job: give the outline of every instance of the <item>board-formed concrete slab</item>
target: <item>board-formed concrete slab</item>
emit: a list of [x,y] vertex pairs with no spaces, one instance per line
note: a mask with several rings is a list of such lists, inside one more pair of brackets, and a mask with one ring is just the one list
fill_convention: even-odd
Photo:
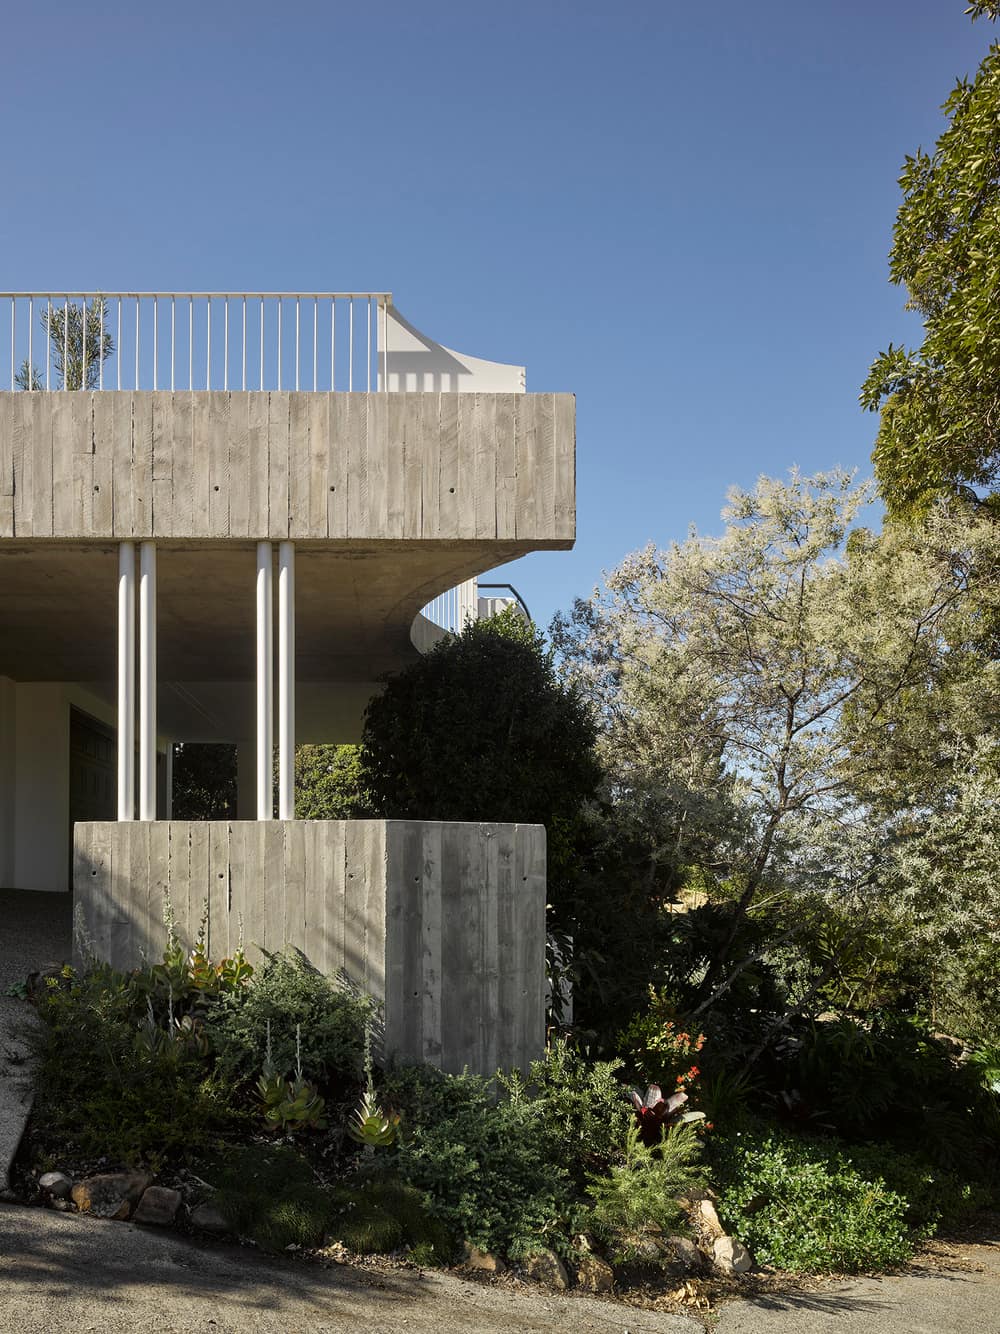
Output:
[[525,1068],[544,1048],[546,830],[534,825],[369,820],[365,821],[159,822],[81,823],[75,827],[74,908],[82,916],[97,956],[124,970],[161,956],[165,941],[164,910],[168,899],[182,940],[191,945],[206,911],[209,951],[217,959],[231,953],[242,939],[251,958],[292,946],[328,976],[340,973],[385,1005],[385,1053],[459,1073],[464,1067],[489,1077],[499,1068]]
[[525,550],[571,547],[575,534],[575,400],[572,394],[477,393],[344,393],[220,391],[134,391],[13,393],[0,391],[0,539],[197,539],[517,542]]

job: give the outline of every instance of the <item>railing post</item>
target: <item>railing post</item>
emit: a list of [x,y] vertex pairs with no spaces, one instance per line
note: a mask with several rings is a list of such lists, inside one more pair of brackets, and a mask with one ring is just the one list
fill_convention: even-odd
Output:
[[135,814],[135,781],[134,766],[135,744],[135,551],[133,542],[122,542],[119,546],[118,600],[117,705],[117,820],[132,821]]

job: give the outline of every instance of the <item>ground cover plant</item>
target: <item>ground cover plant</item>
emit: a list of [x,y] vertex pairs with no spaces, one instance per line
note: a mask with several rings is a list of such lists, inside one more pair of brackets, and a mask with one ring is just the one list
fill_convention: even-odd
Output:
[[[374,1004],[345,985],[321,975],[297,954],[270,955],[254,970],[241,950],[217,963],[208,959],[203,929],[191,950],[184,949],[172,926],[167,908],[168,943],[161,962],[123,973],[95,961],[42,978],[33,998],[41,1023],[32,1030],[37,1058],[37,1096],[28,1139],[37,1160],[48,1164],[81,1162],[159,1170],[205,1166],[216,1173],[221,1162],[256,1141],[284,1134],[294,1157],[329,1113],[335,1121],[346,1115],[361,1080],[366,1029],[372,1023]],[[305,1207],[301,1184],[313,1170],[303,1158],[302,1170],[283,1173],[294,1208]],[[269,1173],[266,1154],[257,1166],[273,1184],[282,1174]]]

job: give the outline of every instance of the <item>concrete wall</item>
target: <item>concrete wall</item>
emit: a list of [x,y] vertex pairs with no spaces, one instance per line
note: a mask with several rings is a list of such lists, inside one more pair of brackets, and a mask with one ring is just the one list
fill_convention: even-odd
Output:
[[0,393],[0,538],[234,538],[326,540],[464,540],[523,544],[524,549],[571,546],[575,533],[575,399],[567,394],[474,393],[110,392]]
[[190,944],[207,903],[210,952],[216,959],[234,950],[242,933],[250,955],[294,945],[327,975],[343,969],[351,980],[385,1003],[386,1052],[457,1072],[465,1066],[482,1074],[529,1063],[544,1046],[545,830],[538,826],[401,821],[79,823],[75,836],[74,908],[81,911],[99,956],[125,969],[162,953],[164,897],[168,894],[183,938]]

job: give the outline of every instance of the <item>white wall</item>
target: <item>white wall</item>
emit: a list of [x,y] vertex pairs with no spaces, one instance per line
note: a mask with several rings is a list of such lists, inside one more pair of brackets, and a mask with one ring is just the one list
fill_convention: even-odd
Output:
[[[0,835],[4,831],[3,810],[13,808],[13,830],[0,843],[1,882],[6,887],[39,891],[64,892],[69,888],[69,779],[70,709],[74,706],[114,727],[115,710],[81,686],[70,683],[19,683],[10,683],[13,700],[13,747],[13,766],[0,767]],[[3,704],[0,690],[0,739],[3,735]]]

